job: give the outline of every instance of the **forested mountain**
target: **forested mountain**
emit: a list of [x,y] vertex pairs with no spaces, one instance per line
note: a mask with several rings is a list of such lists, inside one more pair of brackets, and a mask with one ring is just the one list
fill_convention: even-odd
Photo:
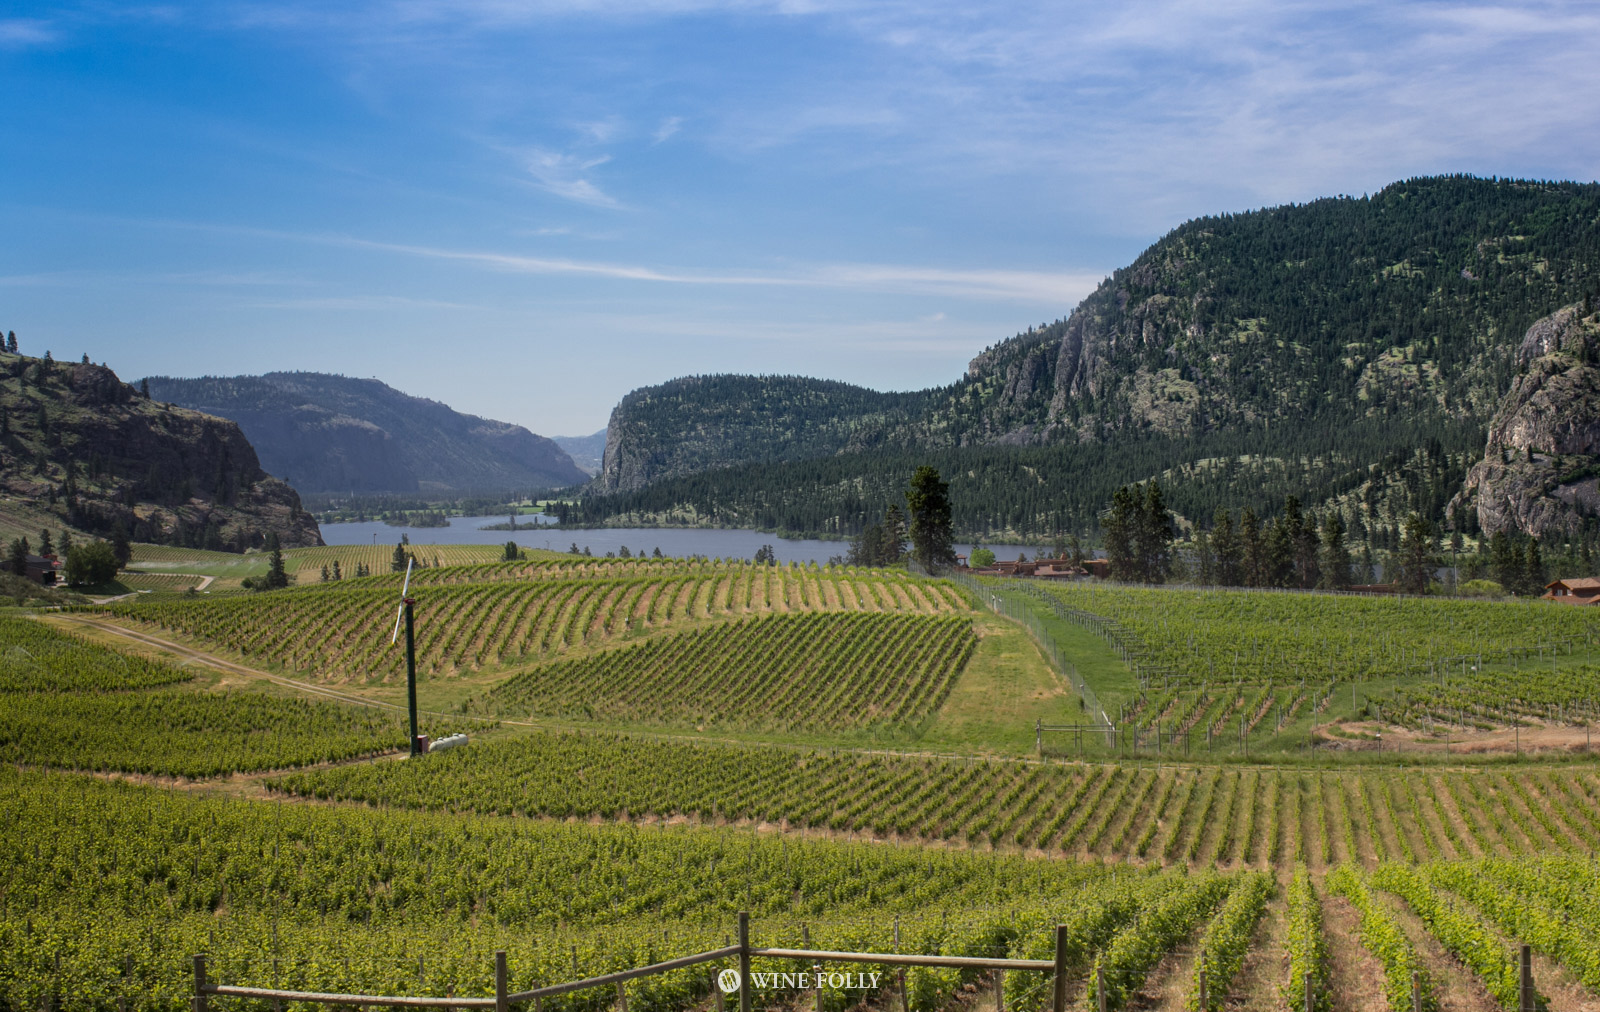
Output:
[[407,395],[376,380],[306,372],[281,372],[255,376],[187,378],[149,377],[152,396],[236,421],[255,446],[265,466],[307,492],[424,492],[546,489],[582,482],[588,477],[557,444],[522,427],[460,413],[439,402]]
[[1362,198],[1343,197],[1187,221],[1106,280],[1066,318],[1019,334],[974,357],[964,377],[946,388],[890,395],[787,377],[697,377],[631,393],[612,414],[603,479],[583,508],[590,521],[626,514],[850,533],[884,504],[879,489],[901,486],[915,461],[935,463],[951,478],[957,525],[969,533],[1085,531],[1118,484],[1168,475],[1174,507],[1193,520],[1224,504],[1270,512],[1291,491],[1310,503],[1355,495],[1370,505],[1403,501],[1438,518],[1484,447],[1485,428],[1517,371],[1516,350],[1529,324],[1600,289],[1600,185],[1450,177],[1411,179]]
[[13,497],[75,529],[108,538],[119,534],[137,541],[236,551],[262,546],[273,532],[285,548],[322,544],[315,520],[303,510],[294,488],[263,471],[253,448],[234,422],[152,400],[103,366],[0,353],[0,490]]

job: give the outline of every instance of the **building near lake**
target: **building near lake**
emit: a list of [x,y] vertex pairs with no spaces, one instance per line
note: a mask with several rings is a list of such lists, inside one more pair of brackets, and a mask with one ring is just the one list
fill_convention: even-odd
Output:
[[1542,599],[1580,605],[1600,604],[1600,578],[1591,577],[1556,580],[1546,585],[1546,593],[1542,595]]

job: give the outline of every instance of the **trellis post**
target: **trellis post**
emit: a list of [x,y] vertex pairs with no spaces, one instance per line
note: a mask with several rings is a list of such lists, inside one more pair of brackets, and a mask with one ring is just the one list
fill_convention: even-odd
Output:
[[750,983],[749,911],[740,911],[738,915],[738,929],[740,992],[739,1003],[741,1012],[751,1012]]
[[495,1012],[509,1012],[508,990],[507,955],[504,950],[496,950],[495,955]]
[[206,955],[197,955],[192,956],[194,993],[192,1003],[192,1012],[208,1012],[208,1001],[205,989],[207,985]]
[[[1055,945],[1052,983],[1053,997],[1053,1012],[1067,1012],[1067,973],[1068,927],[1064,925],[1057,925],[1055,933]],[[1102,1009],[1104,999],[1102,995]]]
[[1531,945],[1524,943],[1520,946],[1519,957],[1519,1012],[1535,1012],[1536,1004],[1536,993],[1532,975],[1531,952]]

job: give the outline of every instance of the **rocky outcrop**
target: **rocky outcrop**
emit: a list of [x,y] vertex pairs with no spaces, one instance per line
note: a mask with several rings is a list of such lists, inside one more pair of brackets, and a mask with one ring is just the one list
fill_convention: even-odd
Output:
[[1504,396],[1490,424],[1484,459],[1473,467],[1450,509],[1475,509],[1479,526],[1487,533],[1520,532],[1536,536],[1577,530],[1583,519],[1600,513],[1600,321],[1573,305],[1540,320],[1528,329],[1515,354],[1520,371]]
[[0,457],[0,488],[58,516],[65,525],[106,537],[119,528],[134,540],[238,551],[265,545],[268,534],[276,534],[285,548],[322,545],[320,531],[291,486],[263,471],[252,445],[234,422],[148,399],[106,367],[87,363],[68,365],[6,354],[0,357],[0,406],[4,412]]

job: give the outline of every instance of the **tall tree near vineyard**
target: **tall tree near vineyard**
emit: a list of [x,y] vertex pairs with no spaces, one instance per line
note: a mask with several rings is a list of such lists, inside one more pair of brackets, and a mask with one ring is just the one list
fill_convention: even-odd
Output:
[[1172,570],[1172,542],[1175,534],[1166,501],[1159,484],[1153,479],[1145,485],[1141,498],[1135,486],[1135,496],[1142,499],[1134,539],[1140,578],[1145,583],[1158,584],[1165,583]]
[[1494,579],[1508,593],[1517,593],[1522,581],[1522,560],[1516,544],[1506,531],[1499,531],[1492,535],[1489,543],[1490,569]]
[[881,551],[884,565],[894,566],[903,562],[906,554],[906,526],[905,515],[898,505],[891,503],[886,511],[882,525]]
[[1110,508],[1102,515],[1101,522],[1110,578],[1117,581],[1132,582],[1140,579],[1135,541],[1142,505],[1133,487],[1123,486],[1114,492]]
[[1426,592],[1434,568],[1433,549],[1433,531],[1430,522],[1418,513],[1412,512],[1403,520],[1398,560],[1398,584],[1406,593],[1421,594]]
[[952,517],[948,483],[942,480],[937,469],[928,465],[918,466],[911,479],[906,494],[906,498],[910,519],[909,532],[913,553],[918,562],[927,568],[954,565]]
[[1318,585],[1329,590],[1347,590],[1351,584],[1351,557],[1345,541],[1345,528],[1340,513],[1335,510],[1329,512],[1324,518],[1322,527],[1320,553],[1320,580]]
[[1303,588],[1317,587],[1320,577],[1320,570],[1318,556],[1319,539],[1315,522],[1303,514],[1300,502],[1297,497],[1290,495],[1285,500],[1284,514],[1292,544],[1293,566],[1293,585]]
[[277,532],[268,532],[266,546],[269,553],[269,568],[265,578],[265,586],[269,589],[279,589],[288,586],[289,580],[287,575],[282,551]]
[[1227,509],[1219,509],[1215,515],[1210,544],[1216,560],[1215,584],[1222,586],[1237,586],[1242,584],[1242,551],[1231,514]]
[[1294,540],[1287,517],[1280,515],[1264,533],[1265,551],[1263,587],[1283,587],[1294,586]]
[[1267,554],[1259,519],[1251,507],[1245,507],[1240,522],[1241,585],[1253,587],[1267,586]]
[[405,572],[408,557],[404,547],[403,543],[398,543],[395,548],[391,558],[391,571],[396,572]]
[[1543,559],[1540,544],[1537,538],[1529,538],[1522,577],[1522,593],[1529,595],[1539,595],[1543,590],[1547,577],[1546,566]]

